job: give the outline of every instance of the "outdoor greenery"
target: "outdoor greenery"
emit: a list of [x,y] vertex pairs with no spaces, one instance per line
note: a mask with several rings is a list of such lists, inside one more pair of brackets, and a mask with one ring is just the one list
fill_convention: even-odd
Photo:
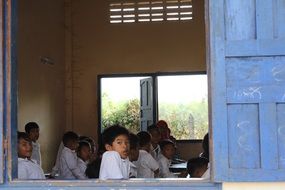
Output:
[[[184,104],[176,105],[178,104],[161,103],[160,101],[159,108],[159,118],[165,120],[168,124],[171,130],[171,134],[178,140],[198,139],[202,139],[208,130],[208,107],[207,102],[208,101],[204,100],[200,102],[193,102],[190,104]],[[103,128],[115,124],[119,124],[127,128],[132,132],[136,133],[140,130],[139,125],[140,107],[140,103],[138,99],[134,99],[126,101],[112,102],[108,95],[105,92],[102,96],[102,124]]]

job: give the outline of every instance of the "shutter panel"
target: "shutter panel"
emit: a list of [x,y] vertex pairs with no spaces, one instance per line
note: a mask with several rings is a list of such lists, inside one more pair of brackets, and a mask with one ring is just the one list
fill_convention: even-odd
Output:
[[153,82],[152,78],[147,78],[145,79],[140,80],[140,101],[141,105],[140,112],[140,127],[142,131],[146,131],[148,126],[154,123],[153,108]]
[[208,2],[209,14],[209,26],[208,35],[210,44],[209,49],[210,56],[209,71],[211,97],[210,108],[212,115],[211,122],[211,141],[213,153],[212,162],[212,177],[216,182],[225,181],[285,181],[285,175],[285,24],[285,0],[216,0]]

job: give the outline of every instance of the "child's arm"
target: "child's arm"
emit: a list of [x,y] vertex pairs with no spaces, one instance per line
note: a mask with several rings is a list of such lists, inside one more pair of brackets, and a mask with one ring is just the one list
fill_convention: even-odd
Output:
[[70,152],[66,152],[65,157],[65,159],[67,166],[75,177],[77,178],[75,179],[86,179],[86,176],[81,171],[79,167],[78,168],[77,156],[74,154]]

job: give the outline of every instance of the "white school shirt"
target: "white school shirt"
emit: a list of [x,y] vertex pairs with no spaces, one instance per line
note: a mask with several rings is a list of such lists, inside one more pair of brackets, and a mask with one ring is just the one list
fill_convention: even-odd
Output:
[[45,179],[45,176],[43,171],[41,167],[37,163],[35,160],[31,160],[26,158],[18,158],[18,179]]
[[31,159],[35,160],[41,167],[41,157],[40,148],[40,144],[37,142],[33,142],[32,140],[32,146],[33,148],[31,158]]
[[152,156],[152,155],[147,152],[148,151],[143,150],[139,150],[139,155],[138,160],[133,163],[137,166],[137,170],[138,174],[137,173],[138,178],[154,178],[154,171],[160,168],[157,162]]
[[85,174],[81,172],[80,168],[78,166],[78,159],[75,151],[73,151],[70,149],[66,147],[64,147],[62,151],[59,163],[59,177],[62,179],[86,179],[86,178]]
[[151,145],[151,149],[150,153],[153,157],[154,159],[158,161],[159,157],[160,153],[161,155],[161,150],[159,145],[158,144],[156,148],[152,148],[154,147]]
[[86,175],[85,172],[87,168],[87,162],[85,162],[80,158],[78,156],[77,163],[79,168],[82,174],[83,173],[85,177],[86,179],[87,177]]
[[128,158],[126,159],[122,159],[117,151],[107,151],[103,154],[102,158],[101,167],[100,165],[99,179],[103,180],[112,179],[129,179],[130,169],[130,162]]
[[202,174],[201,178],[208,179],[206,180],[210,179],[210,163],[208,163],[207,169],[203,175]]
[[137,178],[137,169],[136,165],[132,162],[130,162],[130,172],[129,177],[132,178]]
[[162,153],[161,155],[160,153],[158,162],[159,164],[159,176],[162,178],[177,178],[177,176],[176,176],[172,173],[171,173],[169,169],[171,162],[171,160],[167,159]]

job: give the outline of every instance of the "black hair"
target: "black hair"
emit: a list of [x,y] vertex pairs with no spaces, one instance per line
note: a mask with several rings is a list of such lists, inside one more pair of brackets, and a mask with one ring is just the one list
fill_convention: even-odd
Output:
[[102,159],[101,158],[97,158],[97,159],[88,164],[86,169],[85,172],[86,176],[89,178],[99,178],[100,168]]
[[29,142],[31,142],[31,141],[27,133],[23,132],[19,132],[18,130],[17,134],[18,144],[21,138],[22,139],[23,139]]
[[137,149],[139,145],[139,137],[136,135],[132,133],[130,133],[129,137],[130,149]]
[[78,152],[80,152],[83,147],[88,147],[91,151],[91,146],[89,142],[85,140],[81,140],[80,142],[79,140]]
[[35,122],[28,122],[25,126],[25,131],[28,135],[32,129],[39,129],[39,125]]
[[64,145],[66,146],[68,142],[74,140],[78,140],[79,138],[79,137],[76,133],[72,131],[67,131],[69,132],[66,132],[63,136],[62,140]]
[[90,145],[90,147],[93,154],[95,150],[96,150],[95,147],[95,142],[91,137],[85,136],[80,136],[79,139],[79,143],[81,141],[85,141],[89,143]]
[[164,140],[159,143],[159,145],[162,151],[164,149],[165,147],[165,146],[169,145],[173,145],[175,148],[175,145],[172,141],[167,139],[168,140]]
[[148,132],[144,131],[142,131],[137,134],[137,135],[139,139],[139,146],[142,147],[143,147],[151,142],[151,136]]
[[129,137],[129,131],[125,128],[119,125],[115,125],[111,126],[105,129],[102,134],[102,145],[105,146],[106,144],[111,145],[112,145],[112,144],[116,138],[120,135],[127,135],[125,136]]
[[209,160],[209,137],[208,133],[204,136],[202,144],[203,150],[203,152],[200,157],[203,157]]
[[160,133],[160,131],[158,127],[157,128],[156,124],[153,124],[147,127],[147,131],[150,133],[153,131],[158,131],[156,132]]
[[206,158],[200,157],[196,157],[198,158],[193,158],[188,160],[187,165],[187,171],[191,177],[196,177],[195,174],[196,171],[202,167],[204,167],[208,165],[208,160]]

